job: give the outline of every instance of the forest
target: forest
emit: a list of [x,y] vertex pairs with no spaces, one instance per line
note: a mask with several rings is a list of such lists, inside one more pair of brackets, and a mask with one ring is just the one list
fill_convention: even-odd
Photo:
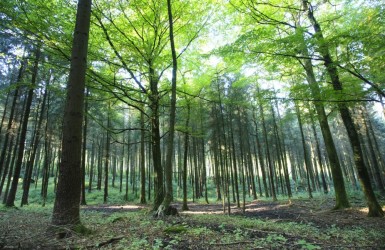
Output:
[[146,0],[1,0],[0,6],[0,188],[0,249],[237,249],[382,249],[385,245],[385,120],[385,3],[380,0]]

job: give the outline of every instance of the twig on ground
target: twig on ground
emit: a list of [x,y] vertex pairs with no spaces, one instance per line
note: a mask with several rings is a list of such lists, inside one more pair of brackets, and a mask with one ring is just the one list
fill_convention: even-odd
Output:
[[247,228],[244,229],[254,232],[258,232],[268,234],[279,234],[285,236],[293,237],[297,237],[298,236],[289,233],[283,232],[282,232],[266,231],[262,230]]
[[98,246],[95,247],[100,247],[116,242],[116,241],[120,241],[122,239],[126,237],[124,236],[116,236],[118,237],[114,237],[106,241],[102,242],[96,245]]
[[221,243],[210,243],[210,245],[223,246],[231,245],[244,244],[254,244],[254,241],[240,241],[238,242]]

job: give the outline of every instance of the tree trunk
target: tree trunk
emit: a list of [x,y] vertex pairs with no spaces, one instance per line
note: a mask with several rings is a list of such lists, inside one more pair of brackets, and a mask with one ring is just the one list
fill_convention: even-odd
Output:
[[[6,100],[5,100],[3,113],[0,124],[0,146],[3,138],[2,132],[3,134],[3,126],[5,118],[7,113],[8,105],[10,98],[11,94],[11,90],[8,90],[7,93]],[[10,85],[12,84],[14,80],[12,76],[10,83]],[[0,165],[0,178],[2,174],[2,170]],[[13,77],[13,74],[12,75]]]
[[82,205],[86,205],[86,197],[85,193],[86,187],[85,188],[86,162],[87,140],[88,116],[87,118],[88,103],[87,99],[89,95],[89,91],[87,88],[86,92],[86,96],[84,108],[84,118],[83,131],[82,150],[81,169],[81,195],[80,204]]
[[23,181],[23,193],[22,197],[21,206],[26,205],[28,205],[28,198],[30,185],[32,177],[33,168],[37,151],[39,145],[40,137],[40,132],[44,114],[47,97],[47,93],[48,91],[47,89],[49,85],[48,81],[44,92],[42,103],[40,109],[40,111],[38,123],[35,130],[36,132],[34,136],[33,144],[33,148],[29,159],[27,163],[27,166],[25,175]]
[[[314,105],[316,109],[318,121],[320,126],[326,149],[330,165],[332,179],[335,192],[336,202],[334,209],[342,209],[350,207],[345,187],[343,175],[342,170],[337,151],[330,128],[328,122],[327,117],[324,106],[323,102],[315,102]],[[321,98],[320,88],[316,80],[314,73],[312,64],[310,59],[304,59],[303,65],[305,69],[306,73],[306,78],[310,88],[313,98],[317,100]],[[309,57],[309,53],[307,48],[305,44],[303,46],[302,52],[305,57]],[[301,38],[304,44],[303,34],[301,34]]]
[[190,110],[190,106],[188,102],[187,107],[187,116],[185,126],[186,132],[185,130],[184,145],[184,151],[183,156],[184,154],[183,161],[182,179],[183,191],[183,201],[182,210],[184,211],[189,210],[187,203],[187,166],[188,160],[187,162],[189,139],[189,128]]
[[122,193],[123,187],[123,182],[124,168],[125,150],[125,133],[123,133],[123,141],[121,150],[119,168],[119,192]]
[[262,181],[265,193],[265,197],[269,197],[268,188],[267,182],[266,181],[267,179],[265,167],[265,162],[263,158],[262,150],[260,140],[258,134],[258,125],[257,120],[255,116],[255,112],[253,112],[253,119],[255,127],[255,133],[256,145],[258,153],[259,160],[261,168],[262,177]]
[[[15,135],[11,135],[11,137],[8,145],[7,145],[9,154],[8,152],[7,158],[5,164],[5,168],[1,179],[0,188],[0,196],[1,196],[3,189],[5,181],[7,178],[8,175],[8,180],[7,182],[10,182],[13,171],[13,163],[11,166],[10,161],[10,160],[12,156],[11,152],[14,145]],[[8,194],[9,186],[9,184],[7,183],[6,193]],[[5,204],[6,200],[7,195],[4,195],[5,200],[4,202]],[[17,148],[16,144],[15,147]]]
[[260,114],[262,119],[262,125],[264,137],[264,139],[266,147],[267,162],[269,171],[270,183],[271,192],[273,200],[275,201],[277,200],[275,188],[274,183],[274,167],[271,158],[269,145],[268,140],[268,136],[265,121],[264,114],[263,105],[261,102],[259,106],[260,110]]
[[127,160],[126,164],[125,179],[125,193],[124,198],[127,202],[128,201],[128,197],[129,183],[129,167],[131,163],[132,159],[131,161],[132,155],[130,154],[131,150],[130,139],[130,134],[128,134],[127,142]]
[[243,131],[243,136],[242,140],[246,145],[245,144],[245,149],[246,153],[248,170],[250,178],[250,186],[252,195],[254,200],[257,200],[257,194],[255,182],[255,177],[253,164],[252,157],[252,152],[250,144],[249,134],[249,122],[247,116],[247,114],[243,111],[245,110],[241,110],[240,114],[242,114],[244,118],[244,123],[242,131]]
[[103,200],[104,204],[106,204],[108,199],[108,186],[110,159],[110,142],[111,138],[110,133],[110,128],[111,124],[110,117],[110,105],[109,103],[107,118],[107,126],[106,143],[105,154],[104,173],[104,193]]
[[[369,177],[368,170],[364,160],[363,154],[357,131],[355,127],[354,122],[346,103],[339,102],[338,105],[339,112],[346,129],[353,152],[354,161],[356,166],[361,186],[364,192],[368,204],[369,210],[368,216],[373,217],[384,217],[384,212],[379,204],[373,191]],[[336,66],[330,54],[328,45],[323,36],[321,28],[314,15],[312,6],[307,0],[303,0],[303,5],[306,10],[315,32],[314,36],[319,43],[319,51],[322,57],[328,74],[330,78],[335,91],[340,91],[343,89]]]
[[103,136],[98,143],[98,151],[97,158],[98,156],[97,163],[97,190],[101,190],[102,186],[103,167],[102,165],[103,161],[104,143],[104,134],[103,132]]
[[240,198],[239,194],[238,175],[237,159],[236,155],[237,153],[236,151],[233,127],[232,122],[232,116],[233,112],[230,112],[229,124],[230,126],[230,137],[232,150],[232,157],[233,161],[232,168],[234,179],[235,190],[236,196],[237,207],[240,208]]
[[88,37],[90,24],[91,4],[91,0],[79,0],[77,10],[76,22],[72,50],[70,71],[67,92],[67,97],[64,111],[63,126],[63,135],[62,146],[61,163],[59,167],[59,172],[56,196],[53,212],[52,220],[52,224],[57,226],[62,225],[68,225],[72,227],[80,223],[79,205],[81,184],[81,158],[82,136],[82,130],[84,106],[85,79],[87,63]]
[[[371,125],[370,122],[369,117],[365,116],[367,117],[363,117],[365,131],[368,142],[369,150],[370,157],[373,163],[374,177],[377,183],[378,190],[383,194],[385,194],[385,190],[383,182],[381,176],[380,164],[380,160],[376,157],[376,151],[374,147],[374,143],[372,140],[370,132],[372,131]],[[365,107],[365,111],[367,112],[367,110]]]
[[296,113],[300,130],[300,132],[302,143],[304,158],[306,170],[307,188],[308,190],[309,198],[313,198],[312,194],[312,190],[310,184],[310,179],[311,163],[307,145],[306,144],[305,136],[304,135],[302,121],[301,119],[299,107],[297,103],[295,103]]
[[151,64],[149,68],[151,94],[150,97],[151,121],[151,128],[152,152],[152,156],[154,172],[154,181],[155,179],[154,188],[154,196],[153,209],[155,212],[162,203],[164,199],[163,170],[162,164],[161,147],[160,127],[159,122],[159,101],[160,99],[158,87],[158,83],[159,79],[154,70]]
[[169,128],[166,159],[165,170],[165,184],[166,190],[164,199],[163,204],[165,208],[165,211],[171,211],[169,208],[170,204],[173,199],[172,171],[174,151],[175,124],[176,108],[176,93],[177,71],[177,57],[175,49],[174,38],[173,24],[172,7],[171,0],[167,0],[168,19],[169,25],[169,36],[171,49],[172,59],[172,69],[171,92],[170,115]]
[[315,145],[317,152],[318,163],[320,167],[321,177],[323,190],[326,195],[328,193],[328,189],[326,180],[325,176],[324,167],[322,162],[322,158],[319,141],[317,134],[314,120],[312,114],[311,115],[311,124],[314,138],[315,138],[316,145]]
[[36,87],[39,59],[40,61],[40,45],[36,47],[35,58],[32,75],[31,85],[28,92],[24,112],[18,149],[18,154],[14,171],[13,178],[10,191],[7,199],[6,206],[11,207],[15,206],[14,203],[18,186],[18,182],[23,162],[24,152],[27,137],[27,133],[28,123],[33,97],[34,91]]
[[95,147],[96,142],[94,141],[93,140],[91,152],[90,161],[89,165],[90,165],[89,177],[89,181],[88,192],[91,193],[92,189],[93,180],[94,176],[94,171],[95,155]]
[[[20,87],[21,86],[17,85],[14,90],[13,97],[10,114],[8,119],[8,123],[4,141],[1,153],[0,160],[0,173],[2,173],[4,168],[4,164],[6,156],[7,151],[7,147],[10,135],[12,134],[14,116],[17,104],[17,101],[19,97],[19,93]],[[28,60],[24,59],[20,66],[16,83],[18,84],[22,80],[27,61]]]
[[[51,141],[52,139],[46,132],[47,136],[45,137],[44,148],[44,159],[42,173],[42,180],[41,195],[43,199],[43,201],[42,205],[44,208],[46,201],[47,194],[49,179],[49,173],[52,156]],[[46,125],[46,130],[44,131],[48,132],[48,122]]]
[[[10,169],[8,173],[8,177],[6,186],[4,194],[3,204],[6,204],[7,199],[10,185],[11,185],[12,176],[14,168],[14,164],[18,147],[17,148],[17,144],[13,145],[12,145],[13,143],[9,145],[10,152],[13,151],[13,152],[8,154],[7,157],[6,164],[11,167],[9,167]],[[17,133],[16,141],[18,141],[20,136],[20,128]],[[15,140],[13,139],[15,138],[11,138],[11,141]],[[13,146],[13,150],[12,151],[12,146]]]
[[146,204],[146,174],[145,157],[146,159],[145,152],[145,127],[144,116],[143,112],[141,112],[140,117],[141,134],[140,149],[140,158],[141,184],[141,190],[140,203],[142,204]]

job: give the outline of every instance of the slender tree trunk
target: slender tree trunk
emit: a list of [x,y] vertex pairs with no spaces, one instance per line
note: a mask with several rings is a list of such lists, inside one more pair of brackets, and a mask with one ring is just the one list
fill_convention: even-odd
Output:
[[18,182],[23,162],[25,144],[26,144],[27,135],[28,121],[31,109],[32,102],[33,98],[33,94],[36,87],[39,59],[40,61],[40,45],[36,49],[35,58],[32,75],[31,85],[28,92],[25,107],[22,124],[17,158],[10,191],[7,199],[6,206],[11,207],[15,206],[14,204],[17,190],[18,186]]
[[250,178],[250,186],[252,195],[254,200],[256,200],[258,199],[255,182],[255,177],[253,164],[252,157],[252,152],[250,144],[249,134],[249,125],[248,127],[249,122],[245,113],[243,111],[242,113],[245,118],[243,133],[243,137],[242,141],[247,145],[245,145],[247,161],[248,170]]
[[102,163],[104,148],[104,133],[103,136],[100,140],[98,144],[98,150],[97,171],[97,190],[101,190],[102,186],[102,182],[103,168]]
[[183,201],[182,210],[184,211],[189,210],[187,203],[187,166],[188,162],[187,158],[188,154],[189,136],[189,129],[190,110],[190,106],[188,102],[187,107],[187,116],[185,126],[186,131],[184,136],[184,140],[183,167],[182,173],[183,197]]
[[[14,164],[18,147],[16,142],[13,146],[12,144],[10,146],[9,144],[10,152],[12,151],[14,152],[8,154],[6,162],[7,165],[10,166],[10,169],[8,173],[8,177],[6,186],[4,194],[3,204],[6,204],[7,199],[9,190],[11,184],[12,178],[11,178],[13,174],[14,170]],[[19,140],[20,134],[20,129],[18,129],[16,140],[17,141]],[[13,138],[11,138],[11,141],[13,141]],[[12,149],[12,145],[13,147],[13,150]]]
[[[7,128],[3,145],[0,157],[0,174],[3,172],[5,159],[6,158],[7,148],[8,142],[12,132],[14,121],[14,116],[17,104],[17,101],[19,97],[20,86],[18,85],[17,85],[14,91],[10,114],[9,116]],[[24,73],[24,69],[27,63],[27,59],[24,59],[20,66],[16,83],[17,83],[21,82]]]
[[30,158],[27,163],[26,173],[24,178],[23,181],[23,193],[22,197],[21,206],[26,205],[28,205],[28,200],[29,190],[32,178],[33,167],[35,162],[36,153],[39,146],[40,136],[40,132],[44,114],[47,97],[47,89],[49,85],[48,81],[44,92],[42,103],[40,109],[40,113],[38,123],[36,127],[36,132],[34,136],[33,144],[33,148],[31,153]]
[[371,159],[373,163],[373,170],[374,178],[376,181],[378,189],[381,193],[385,194],[385,190],[384,185],[382,181],[380,170],[380,163],[377,159],[376,155],[375,154],[374,144],[370,135],[370,133],[369,126],[367,120],[370,118],[366,117],[363,117],[365,131],[368,142],[368,146],[369,148],[368,152]]
[[240,144],[239,149],[240,149],[239,162],[241,175],[242,191],[242,209],[243,213],[245,213],[246,193],[246,187],[245,168],[244,149],[244,145],[242,142],[242,130],[241,125],[242,124],[238,123],[239,129],[238,127],[239,138],[240,142],[238,143]]
[[[230,117],[229,121],[230,129],[230,135],[232,150],[231,149],[232,153],[233,163],[232,165],[233,169],[232,169],[234,177],[234,181],[236,197],[237,207],[240,208],[239,186],[238,183],[238,171],[236,153],[235,141],[234,137],[232,121],[232,117]],[[234,112],[230,112],[231,116],[232,114]]]
[[275,106],[276,104],[277,115],[278,121],[279,119],[280,128],[277,127],[277,136],[279,143],[279,151],[281,152],[278,157],[279,157],[283,165],[283,167],[285,182],[287,192],[289,199],[292,197],[292,193],[288,168],[287,161],[286,152],[285,135],[282,129],[282,122],[278,106],[278,102],[276,99]]
[[94,141],[93,140],[92,146],[90,160],[90,166],[89,181],[88,192],[91,193],[92,189],[93,180],[94,176],[94,171],[95,155],[95,147],[96,142]]
[[[10,98],[11,94],[11,90],[8,90],[6,98],[4,105],[3,115],[2,116],[0,124],[0,145],[2,144],[3,134],[2,136],[3,130],[3,126],[5,118],[7,113],[8,105]],[[12,84],[14,80],[12,76],[10,83],[10,85]],[[1,165],[0,167],[0,176],[1,178],[2,172]],[[13,77],[13,74],[12,75]]]
[[120,158],[119,177],[119,192],[122,193],[123,189],[123,182],[124,168],[125,150],[125,134],[123,134],[123,142],[121,152]]
[[81,195],[80,204],[82,205],[86,205],[86,197],[85,193],[86,187],[85,188],[86,162],[87,140],[88,116],[87,118],[88,103],[89,91],[87,88],[86,93],[86,95],[84,107],[84,117],[83,132],[82,151],[81,170]]
[[[331,174],[334,188],[335,192],[336,202],[334,209],[341,209],[350,207],[345,187],[343,175],[341,166],[337,151],[330,128],[328,122],[327,117],[324,106],[322,102],[315,102],[314,104],[317,114],[318,121],[320,126],[326,149],[330,165]],[[306,72],[306,78],[308,83],[310,87],[311,92],[314,99],[321,99],[321,95],[320,88],[316,80],[314,73],[312,64],[310,59],[305,59],[303,64]],[[304,41],[303,34],[301,34],[301,38],[303,42],[303,47],[302,52],[304,55],[304,57],[309,57],[309,53]]]
[[[358,134],[351,115],[346,103],[339,102],[338,105],[339,112],[346,129],[353,152],[354,161],[356,166],[361,186],[363,190],[368,204],[369,210],[368,216],[373,217],[384,217],[384,212],[378,202],[372,188],[367,166],[365,165],[363,154]],[[335,91],[339,92],[343,89],[336,66],[330,54],[328,45],[323,36],[321,28],[314,15],[312,6],[309,1],[303,0],[303,5],[306,10],[315,32],[314,36],[320,44],[319,51],[322,57],[328,74],[330,78]]]
[[147,198],[150,202],[152,195],[151,197],[151,193],[153,186],[153,177],[152,179],[153,171],[153,167],[151,163],[152,155],[152,143],[149,143],[148,146],[148,162],[149,164],[147,174],[148,172],[147,180],[148,178],[148,194]]
[[169,27],[169,36],[171,49],[172,59],[172,73],[171,96],[170,117],[168,138],[166,159],[165,170],[165,182],[166,190],[164,199],[163,204],[167,211],[171,211],[167,208],[171,205],[170,204],[173,199],[172,172],[174,149],[175,126],[176,106],[176,93],[177,71],[177,57],[175,49],[174,38],[173,24],[172,5],[171,0],[167,0],[168,17]]
[[106,143],[105,156],[104,175],[104,194],[103,198],[104,204],[106,204],[108,199],[108,186],[110,159],[110,139],[111,141],[110,130],[111,125],[110,116],[110,103],[109,105],[107,119],[107,128]]
[[255,112],[253,112],[253,121],[254,121],[256,136],[255,134],[256,140],[258,155],[260,163],[262,176],[262,181],[265,193],[265,197],[269,197],[268,188],[267,181],[266,183],[267,178],[265,168],[265,162],[263,158],[262,150],[260,140],[258,134],[258,124],[255,116]]
[[302,119],[301,121],[300,111],[297,103],[295,103],[297,117],[300,130],[300,132],[302,143],[304,158],[306,170],[307,187],[309,196],[309,198],[313,198],[312,194],[312,190],[310,184],[310,179],[311,163],[307,145],[306,146],[306,141],[305,136],[303,130]]
[[112,176],[112,183],[111,183],[113,188],[115,188],[116,171],[116,146],[114,146],[112,150],[113,151],[115,151],[112,154],[110,168],[111,168]]
[[153,210],[157,210],[162,203],[164,199],[163,171],[162,163],[161,146],[160,128],[159,119],[159,103],[160,97],[158,87],[158,83],[159,79],[152,65],[150,64],[149,68],[149,72],[151,95],[148,97],[150,98],[151,120],[151,140],[152,157],[154,172],[154,193]]
[[275,188],[274,183],[274,167],[271,158],[269,145],[268,140],[268,136],[265,121],[264,114],[263,105],[261,102],[259,107],[260,109],[260,113],[262,120],[262,125],[264,137],[266,148],[267,162],[269,170],[270,181],[270,185],[272,197],[275,202],[277,200]]
[[140,161],[141,181],[141,195],[140,202],[141,204],[145,204],[146,202],[146,174],[145,157],[146,159],[145,150],[145,128],[144,115],[142,112],[140,116],[141,133],[140,152]]
[[[375,160],[379,163],[380,179],[384,180],[383,181],[383,185],[385,185],[385,165],[384,167],[385,162],[383,157],[381,154],[381,153],[377,138],[373,129],[372,123],[369,116],[368,118],[367,116],[367,123],[369,131],[369,134],[372,136],[374,145],[373,145],[375,150],[376,156]],[[366,110],[366,107],[365,108]]]
[[319,141],[317,134],[314,120],[312,114],[311,116],[311,123],[312,129],[316,144],[317,155],[318,163],[320,167],[321,177],[323,189],[325,194],[329,193],[328,192],[328,189],[326,180],[325,176],[324,167],[322,162],[322,158]]
[[127,143],[127,159],[126,163],[125,180],[125,194],[124,198],[127,202],[128,200],[129,182],[129,167],[131,163],[133,157],[131,156],[133,155],[129,153],[133,150],[131,150],[130,139],[131,138],[130,134],[128,134]]
[[[46,135],[45,139],[44,148],[44,158],[42,174],[42,183],[41,194],[43,201],[42,206],[44,207],[46,203],[47,194],[49,181],[49,177],[50,165],[52,157],[51,141],[51,137]],[[46,131],[48,131],[48,124],[46,124]]]
[[[10,164],[10,159],[12,158],[12,154],[11,154],[13,146],[14,146],[15,135],[11,135],[11,137],[8,145],[7,145],[9,154],[8,152],[6,163],[5,161],[5,168],[1,179],[0,188],[0,196],[1,196],[3,189],[4,184],[7,177],[8,175],[8,181],[10,184],[12,174],[13,172],[13,165]],[[8,193],[9,184],[7,182],[7,185],[8,187],[6,188],[7,192],[5,193],[9,194]],[[5,199],[4,204],[6,201],[6,197],[7,195],[4,196]],[[15,147],[17,148],[16,145]]]

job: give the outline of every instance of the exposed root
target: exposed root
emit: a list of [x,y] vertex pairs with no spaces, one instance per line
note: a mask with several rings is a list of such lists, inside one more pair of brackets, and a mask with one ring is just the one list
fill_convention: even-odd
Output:
[[171,205],[166,208],[164,205],[160,205],[158,208],[158,209],[153,215],[154,218],[163,218],[165,216],[179,216],[178,209],[172,206]]

